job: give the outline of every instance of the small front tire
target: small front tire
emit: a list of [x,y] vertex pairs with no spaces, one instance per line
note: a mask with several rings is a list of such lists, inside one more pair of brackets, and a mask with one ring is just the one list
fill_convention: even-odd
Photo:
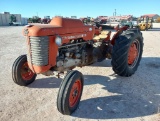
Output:
[[81,97],[83,89],[83,85],[84,81],[83,76],[80,72],[76,71],[70,71],[66,76],[62,82],[59,89],[57,100],[57,107],[59,112],[65,115],[71,115],[77,108],[79,104]]
[[12,69],[12,78],[15,83],[21,86],[26,86],[30,84],[35,80],[37,75],[30,70],[28,66],[27,57],[26,55],[22,55],[18,57],[13,64]]

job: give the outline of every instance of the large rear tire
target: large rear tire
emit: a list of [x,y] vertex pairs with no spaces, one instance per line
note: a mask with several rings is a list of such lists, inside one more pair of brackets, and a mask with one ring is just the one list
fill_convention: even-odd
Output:
[[81,97],[83,89],[83,85],[84,81],[83,76],[80,72],[76,71],[70,71],[66,76],[62,82],[59,89],[57,100],[57,107],[59,112],[65,115],[71,115],[77,108],[79,104]]
[[138,67],[142,56],[143,48],[143,40],[142,33],[137,29],[130,29],[126,31],[125,31],[116,39],[115,44],[113,47],[112,56],[112,60],[111,62],[113,70],[115,73],[121,76],[125,76],[127,77],[132,75],[133,74],[134,74]]
[[32,83],[35,79],[37,75],[30,70],[28,66],[27,59],[26,55],[22,55],[18,57],[13,64],[12,69],[12,78],[15,83],[21,86],[26,86]]

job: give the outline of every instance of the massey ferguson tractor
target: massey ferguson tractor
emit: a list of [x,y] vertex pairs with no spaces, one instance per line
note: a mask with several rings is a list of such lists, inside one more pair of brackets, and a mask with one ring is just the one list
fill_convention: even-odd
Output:
[[56,17],[51,20],[50,24],[38,25],[29,25],[24,28],[23,33],[26,37],[28,52],[27,50],[27,55],[22,55],[17,58],[13,64],[12,71],[12,75],[13,81],[17,84],[21,86],[26,86],[32,83],[36,78],[37,74],[42,74],[47,76],[54,75],[58,77],[65,72],[66,74],[63,79],[60,86],[57,99],[57,107],[60,113],[67,115],[71,115],[77,108],[80,102],[81,97],[84,83],[84,79],[82,73],[76,70],[73,70],[76,66],[81,67],[89,65],[98,61],[99,62],[105,60],[106,58],[111,59],[112,68],[115,73],[121,76],[128,77],[135,73],[139,65],[142,56],[143,46],[143,40],[142,33],[137,29],[128,29],[126,26],[118,30],[111,39],[111,31],[107,31],[102,29],[104,27],[99,27],[88,25],[84,25],[81,20],[77,19],[73,19]]

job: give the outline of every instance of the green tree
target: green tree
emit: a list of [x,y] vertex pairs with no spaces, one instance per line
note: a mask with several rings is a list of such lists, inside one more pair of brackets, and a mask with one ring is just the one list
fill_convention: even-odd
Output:
[[16,16],[12,14],[10,17],[10,21],[12,22],[16,22]]

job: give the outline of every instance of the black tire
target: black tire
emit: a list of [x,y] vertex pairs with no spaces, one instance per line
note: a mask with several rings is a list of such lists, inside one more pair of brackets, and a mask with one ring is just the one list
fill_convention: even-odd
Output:
[[[134,74],[138,67],[142,56],[143,48],[143,40],[142,33],[137,29],[130,29],[124,32],[116,39],[115,44],[113,47],[112,56],[112,60],[111,62],[113,71],[117,74],[121,76],[125,76],[127,77],[132,75],[133,74]],[[130,64],[130,60],[129,62],[128,57],[130,50],[130,48],[132,44],[135,44],[137,51],[138,52],[133,61],[133,64]]]
[[[65,115],[71,115],[77,108],[79,104],[81,97],[83,89],[83,85],[84,81],[82,73],[81,73],[77,71],[70,71],[66,76],[62,82],[61,83],[58,94],[57,101],[57,107],[59,112]],[[73,88],[72,88],[75,83],[75,81],[76,83],[78,79],[78,83],[79,82],[81,86],[80,85],[79,91],[76,87],[77,90],[74,90],[77,95],[74,95],[76,100],[73,104],[74,105],[69,104],[73,102],[70,102],[70,95]],[[78,90],[78,94],[77,92]]]
[[[25,64],[27,63],[27,59],[26,55],[22,55],[18,57],[13,64],[12,69],[12,78],[15,83],[21,86],[26,86],[30,84],[35,80],[37,75],[30,70],[28,66],[28,63],[24,68],[24,64]],[[27,78],[26,76],[25,80],[23,76],[22,75],[22,71],[24,75],[24,73],[29,73],[29,77]]]

